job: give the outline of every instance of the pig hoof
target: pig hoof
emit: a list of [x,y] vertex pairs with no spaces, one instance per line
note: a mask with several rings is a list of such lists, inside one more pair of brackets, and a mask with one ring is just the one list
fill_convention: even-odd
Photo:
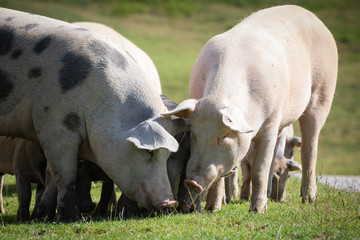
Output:
[[203,190],[202,186],[199,185],[196,181],[189,179],[185,179],[184,182],[185,185],[190,191],[191,192],[201,193]]
[[156,209],[161,210],[167,209],[169,208],[176,207],[178,204],[179,203],[175,200],[167,200],[162,203],[156,206]]
[[258,199],[260,200],[255,201],[251,203],[250,212],[266,213],[267,211],[267,202],[266,198],[265,200]]
[[301,197],[302,195],[302,203],[309,203],[316,202],[317,200],[317,187],[312,187],[314,188],[309,188],[306,190],[302,190]]
[[77,221],[81,219],[81,214],[77,206],[73,206],[72,208],[60,207],[58,209],[59,215],[59,219],[63,221],[72,222]]
[[30,220],[30,216],[28,212],[26,213],[18,213],[17,216],[17,221],[20,222],[24,223],[29,221]]
[[54,219],[55,215],[55,209],[51,209],[42,204],[40,204],[36,211],[32,213],[31,219],[38,220],[52,221]]

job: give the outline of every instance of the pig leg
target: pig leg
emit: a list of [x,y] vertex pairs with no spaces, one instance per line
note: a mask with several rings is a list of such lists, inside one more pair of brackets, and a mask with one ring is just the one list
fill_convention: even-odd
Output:
[[302,202],[304,203],[316,201],[317,196],[316,175],[315,168],[316,166],[318,141],[320,129],[319,127],[308,129],[304,126],[314,125],[314,119],[310,119],[310,116],[304,115],[299,121],[301,128],[302,142],[301,153],[302,169],[303,167],[302,176],[301,190]]
[[242,179],[242,183],[240,196],[240,200],[243,200],[248,201],[249,199],[250,194],[251,174],[251,169],[250,165],[243,160],[244,161],[241,161]]
[[57,128],[52,127],[39,130],[45,134],[40,136],[41,142],[43,142],[44,152],[47,158],[49,167],[50,167],[58,192],[57,197],[57,207],[59,218],[74,221],[81,218],[81,214],[77,205],[76,190],[77,167],[78,161],[78,151],[81,141],[81,137],[78,136],[76,132],[68,131],[60,129],[61,130],[56,130]]
[[231,182],[230,180],[232,186],[231,190],[231,194],[234,199],[237,199],[239,195],[239,187],[238,182],[239,176],[238,171],[238,167],[236,167],[234,174],[230,176],[230,178]]
[[30,216],[29,209],[31,198],[31,182],[29,177],[24,175],[18,174],[16,174],[16,185],[18,197],[18,202],[19,206],[17,212],[17,221],[21,222],[25,222],[30,220]]
[[112,181],[108,182],[109,181],[104,181],[102,185],[101,197],[96,209],[96,216],[105,216],[107,212],[108,206],[110,201],[113,200],[114,195],[115,193],[115,202],[116,204],[116,199],[115,186],[113,182]]
[[231,200],[231,190],[232,186],[230,185],[232,185],[230,177],[234,174],[231,175],[224,178],[225,182],[225,197],[226,203],[229,203]]
[[92,211],[96,206],[96,204],[92,201],[91,194],[91,182],[90,172],[86,164],[83,164],[83,162],[79,162],[78,166],[77,177],[76,187],[77,191],[77,202],[79,209],[81,213],[88,213]]
[[257,150],[253,165],[251,171],[252,187],[251,206],[250,210],[260,212],[266,212],[267,208],[267,190],[269,173],[274,153],[274,151],[277,139],[277,126],[271,123],[268,127],[255,142],[258,150]]
[[279,135],[277,139],[277,140],[274,151],[272,159],[268,176],[268,180],[267,197],[269,198],[271,194],[272,190],[272,183],[274,172],[275,164],[275,160],[277,156],[278,151],[280,143],[280,139],[281,135]]
[[238,184],[238,168],[237,165],[234,169],[234,173],[226,177],[225,178],[225,187],[226,203],[228,203],[231,201],[232,197],[235,199],[237,198],[239,193]]
[[315,169],[316,167],[317,155],[318,141],[321,128],[326,120],[324,119],[319,119],[320,115],[317,115],[317,110],[313,114],[305,112],[299,120],[301,130],[302,140],[301,153],[302,169],[302,177],[301,190],[302,202],[304,203],[316,201],[317,196],[316,175]]
[[215,211],[221,210],[221,206],[223,202],[225,195],[225,190],[224,192],[225,185],[225,181],[223,177],[222,176],[219,180],[213,183],[208,192],[206,204],[205,208],[206,210]]
[[57,193],[57,187],[55,183],[49,167],[47,167],[46,172],[46,176],[45,189],[42,195],[38,205],[33,211],[31,217],[33,219],[38,219],[45,218],[49,220],[52,220],[55,216],[56,203]]
[[0,213],[3,214],[5,213],[5,211],[3,207],[3,193],[2,195],[3,190],[4,176],[4,174],[0,173]]
[[[301,190],[302,202],[306,203],[315,201],[317,197],[316,174],[315,170],[317,159],[318,141],[320,132],[325,122],[330,110],[334,92],[337,75],[337,68],[330,67],[334,65],[324,61],[322,66],[325,70],[321,73],[317,73],[313,76],[314,80],[317,84],[313,86],[311,98],[307,108],[299,119],[299,121],[302,139],[301,151],[302,171],[302,177]],[[335,57],[329,57],[330,61],[336,59],[337,61],[337,56]]]
[[35,203],[31,217],[32,220],[33,218],[33,214],[35,211],[36,213],[39,206],[41,198],[44,192],[45,188],[43,184],[37,184],[36,195],[35,199]]

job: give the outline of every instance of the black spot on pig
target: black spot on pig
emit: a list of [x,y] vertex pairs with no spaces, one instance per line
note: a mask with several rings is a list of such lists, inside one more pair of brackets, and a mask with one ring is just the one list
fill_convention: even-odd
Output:
[[33,51],[36,55],[40,55],[45,49],[49,47],[52,41],[52,37],[51,36],[48,36],[44,37],[37,42],[33,49]]
[[35,67],[31,69],[30,69],[28,73],[28,78],[37,78],[41,76],[42,74],[42,69],[39,67]]
[[83,31],[88,31],[88,29],[84,28],[77,28],[74,30]]
[[88,47],[94,54],[102,59],[100,62],[102,62],[101,66],[104,66],[105,61],[109,63],[113,63],[115,66],[120,67],[124,70],[126,68],[127,64],[126,58],[116,49],[109,46],[104,43],[98,41],[94,41],[90,43]]
[[40,24],[33,23],[35,24],[28,24],[23,27],[22,28],[26,30],[29,30],[38,26]]
[[104,72],[107,67],[107,62],[104,60],[100,60],[96,65],[98,69],[99,69]]
[[87,56],[84,56],[74,52],[67,52],[60,61],[64,63],[59,72],[59,81],[61,88],[63,94],[70,90],[82,83],[88,76],[92,68],[92,64],[90,60]]
[[70,113],[64,118],[63,123],[63,125],[69,130],[73,132],[75,132],[79,126],[80,125],[80,121],[79,116],[75,113]]
[[17,49],[13,51],[10,58],[14,60],[17,60],[23,53],[24,52],[20,49]]
[[116,65],[114,66],[121,67],[123,69],[125,69],[127,65],[128,64],[126,59],[119,51],[115,49],[111,49],[110,53],[110,57],[111,61]]
[[13,90],[14,86],[10,79],[9,75],[4,71],[2,70],[0,70],[0,104],[3,100],[4,102],[9,95],[10,95]]
[[9,27],[7,26],[4,26],[0,27],[0,56],[8,54],[11,50],[12,49],[15,37],[15,31]]
[[90,51],[91,51],[98,56],[102,56],[107,53],[107,51],[105,47],[104,48],[104,44],[100,44],[102,43],[96,41],[92,41],[89,45],[88,47]]
[[9,17],[5,18],[5,21],[9,22],[13,20],[15,17]]
[[43,108],[45,113],[48,113],[49,111],[49,107],[48,106],[44,106],[44,108]]

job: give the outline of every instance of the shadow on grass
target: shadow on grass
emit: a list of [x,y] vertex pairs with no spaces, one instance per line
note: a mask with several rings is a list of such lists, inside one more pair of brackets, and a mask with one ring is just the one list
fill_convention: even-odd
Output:
[[141,208],[136,216],[115,216],[115,211],[111,211],[110,206],[108,212],[106,216],[95,216],[95,209],[90,213],[82,214],[82,219],[75,221],[71,221],[63,219],[58,219],[58,215],[56,213],[55,219],[51,220],[47,219],[34,219],[28,222],[20,223],[16,221],[16,215],[7,215],[9,214],[0,215],[0,224],[4,225],[25,224],[38,224],[36,223],[54,224],[59,223],[70,224],[78,222],[92,222],[115,221],[133,221],[142,220],[151,218],[155,218],[163,216],[169,216],[173,214],[180,214],[176,210],[170,211],[159,211],[161,212],[147,210]]
[[6,214],[0,214],[0,224],[1,226],[5,226],[11,224],[18,224],[16,220],[16,214],[8,214],[4,213]]
[[7,184],[5,183],[3,187],[3,197],[11,196],[15,194],[17,194],[16,185],[14,184]]

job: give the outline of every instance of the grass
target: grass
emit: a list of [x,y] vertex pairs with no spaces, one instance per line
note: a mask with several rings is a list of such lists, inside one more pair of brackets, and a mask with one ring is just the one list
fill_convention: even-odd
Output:
[[[102,0],[31,0],[0,0],[0,6],[39,14],[70,22],[81,21],[90,21],[103,23],[117,30],[149,54],[157,67],[162,81],[163,93],[176,102],[180,102],[188,98],[188,82],[192,66],[201,48],[209,38],[227,30],[254,11],[261,8],[288,3],[301,5],[316,13],[333,33],[338,45],[339,53],[339,77],[335,96],[331,112],[320,137],[317,173],[324,174],[359,175],[360,169],[358,158],[360,151],[358,144],[360,140],[360,108],[358,107],[360,86],[358,78],[360,66],[360,2],[356,0],[280,0],[213,0],[209,1],[143,0],[130,1]],[[344,239],[360,239],[360,195],[338,190],[319,184],[319,200],[316,204],[304,205],[300,203],[299,192],[300,184],[298,179],[289,179],[289,193],[287,202],[282,204],[269,201],[267,214],[253,214],[248,212],[249,204],[236,202],[228,205],[220,212],[195,214],[173,214],[167,215],[148,213],[136,219],[122,220],[96,219],[86,216],[86,221],[73,223],[46,223],[16,224],[17,201],[14,178],[7,175],[4,193],[6,214],[0,216],[0,231],[1,239],[66,239],[70,238],[89,239],[127,239],[131,238],[152,239],[205,239],[323,239],[327,238]],[[99,200],[100,184],[93,183],[93,195],[95,202]],[[298,150],[295,159],[300,161]]]
[[[341,239],[358,239],[360,235],[360,194],[336,190],[328,186],[319,184],[319,201],[314,204],[302,204],[299,196],[300,180],[295,178],[290,178],[288,182],[288,194],[286,203],[276,203],[269,200],[268,207],[268,212],[264,214],[249,213],[249,203],[235,201],[223,207],[221,211],[214,213],[209,212],[186,214],[173,213],[168,215],[151,212],[146,212],[141,216],[134,219],[123,220],[106,218],[100,219],[95,219],[90,216],[85,216],[84,221],[72,223],[58,222],[49,223],[43,222],[33,222],[26,224],[16,224],[16,216],[17,202],[14,177],[6,176],[6,187],[4,191],[4,198],[6,214],[0,216],[0,233],[3,239],[69,239],[73,238],[82,239],[199,239],[322,239],[326,238]],[[94,183],[92,190],[93,200],[97,202],[100,196],[101,183]]]

